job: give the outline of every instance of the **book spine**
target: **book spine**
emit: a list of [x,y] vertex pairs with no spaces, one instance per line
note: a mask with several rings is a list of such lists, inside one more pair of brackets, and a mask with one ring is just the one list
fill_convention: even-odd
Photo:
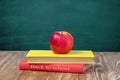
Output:
[[[40,71],[53,71],[53,72],[71,72],[71,73],[84,73],[88,68],[86,68],[86,70],[83,69],[84,66],[83,64],[73,64],[73,65],[72,64],[27,64],[27,62],[23,62],[22,61],[19,63],[19,67],[21,70],[40,70]],[[90,68],[90,67],[89,68]]]

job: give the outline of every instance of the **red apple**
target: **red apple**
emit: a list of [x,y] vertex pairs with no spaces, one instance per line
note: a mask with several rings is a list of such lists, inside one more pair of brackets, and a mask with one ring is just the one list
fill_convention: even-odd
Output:
[[66,54],[72,49],[74,42],[73,36],[68,32],[64,31],[55,31],[57,32],[53,32],[50,37],[50,46],[51,50],[55,53],[62,54]]

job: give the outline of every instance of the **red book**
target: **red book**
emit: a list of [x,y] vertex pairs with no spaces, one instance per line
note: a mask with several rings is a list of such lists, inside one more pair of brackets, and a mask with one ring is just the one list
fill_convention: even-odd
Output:
[[19,65],[19,69],[22,70],[32,70],[45,71],[58,72],[63,72],[76,73],[83,73],[91,69],[92,68],[92,64],[29,64],[27,63],[28,59],[24,59],[20,61]]

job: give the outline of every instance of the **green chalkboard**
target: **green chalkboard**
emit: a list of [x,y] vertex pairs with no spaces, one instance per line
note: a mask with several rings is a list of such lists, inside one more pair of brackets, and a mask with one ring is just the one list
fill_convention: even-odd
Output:
[[120,0],[0,0],[0,50],[20,50],[41,49],[50,49],[49,46],[49,38],[52,32],[57,31],[66,31],[70,32],[73,36],[75,41],[73,49],[90,49],[94,51],[120,51]]

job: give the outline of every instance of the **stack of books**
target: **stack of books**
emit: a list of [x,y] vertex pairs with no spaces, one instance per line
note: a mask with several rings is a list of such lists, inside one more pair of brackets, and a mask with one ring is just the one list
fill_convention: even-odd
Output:
[[59,72],[63,72],[78,73],[83,73],[91,69],[92,69],[92,65],[95,63],[94,60],[94,55],[92,51],[90,50],[72,50],[67,54],[56,54],[51,50],[30,50],[27,54],[25,59],[20,60],[19,65],[19,69],[22,70],[33,70],[46,71]]

